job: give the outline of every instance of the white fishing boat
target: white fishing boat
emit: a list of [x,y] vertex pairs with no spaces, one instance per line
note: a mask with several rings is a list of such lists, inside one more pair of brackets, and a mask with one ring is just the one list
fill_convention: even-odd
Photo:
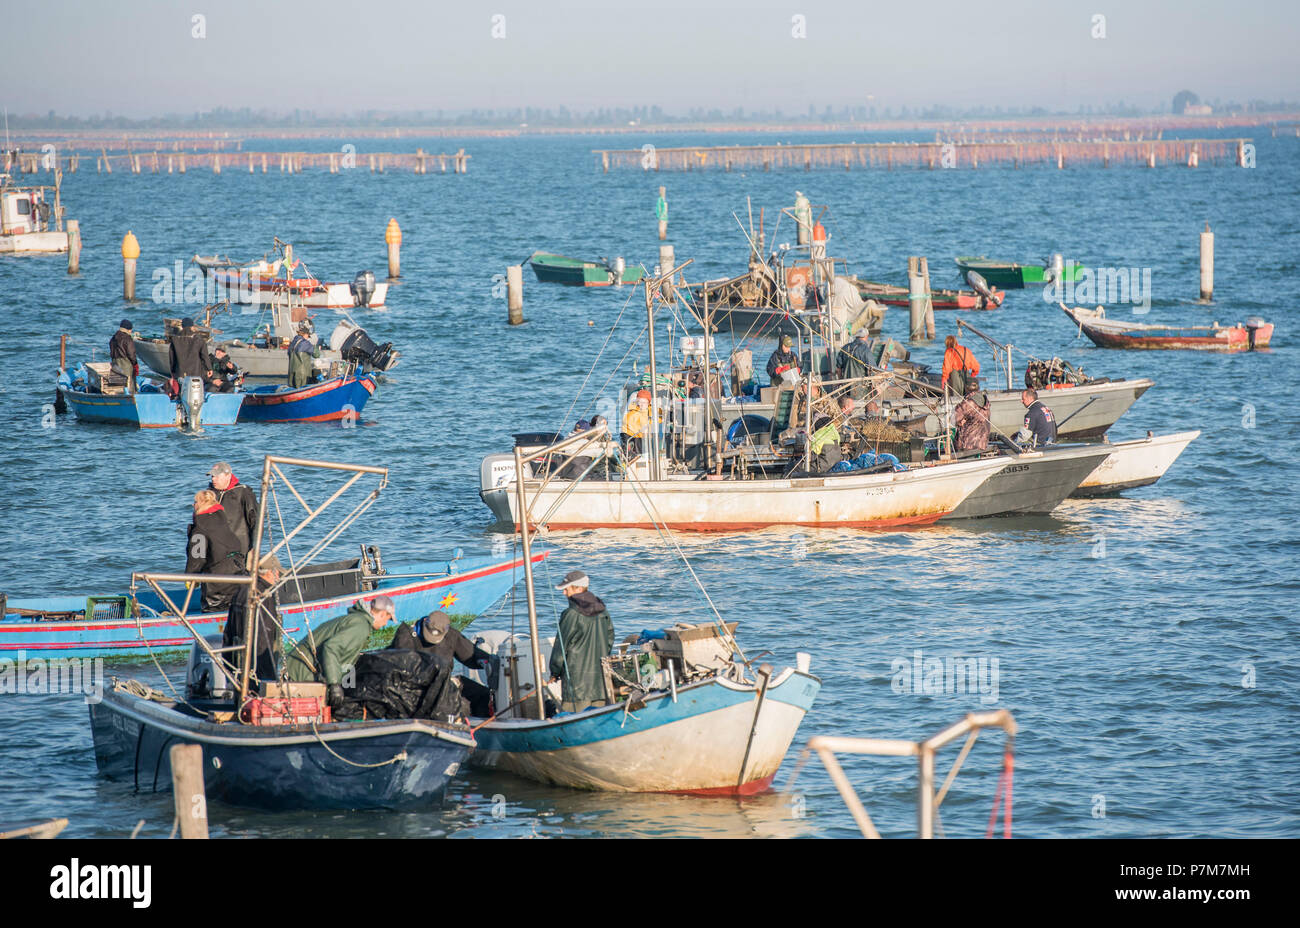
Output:
[[[680,622],[638,645],[635,636],[603,662],[606,704],[547,717],[548,687],[540,668],[547,666],[554,639],[544,641],[539,637],[530,545],[532,517],[525,516],[520,527],[528,604],[529,637],[490,633],[505,672],[497,678],[496,705],[506,707],[488,720],[470,720],[478,747],[470,759],[473,765],[504,770],[540,782],[580,789],[708,794],[748,794],[768,789],[821,685],[810,672],[810,655],[798,654],[796,666],[778,670],[746,658],[735,638],[736,623],[725,623],[706,596],[713,620],[695,624]],[[542,499],[527,500],[527,486],[513,487],[521,508],[544,506]],[[548,454],[583,442],[578,435],[542,449]]]
[[271,260],[270,253],[258,260],[242,262],[216,255],[206,256],[196,255],[190,260],[225,290],[229,298],[236,303],[275,305],[279,304],[310,309],[348,310],[358,307],[381,308],[385,306],[388,284],[376,281],[374,273],[367,270],[358,273],[351,282],[323,282],[309,271],[301,260],[293,258],[293,245],[274,238],[275,258]]
[[[69,247],[68,234],[64,227],[64,208],[60,201],[60,189],[57,183],[55,187],[41,186],[25,187],[11,186],[9,174],[0,174],[0,254],[47,254],[67,252]],[[56,181],[62,176],[56,172]]]
[[1199,429],[1158,436],[1149,433],[1145,438],[1105,445],[1111,452],[1079,485],[1071,494],[1072,498],[1106,495],[1153,484],[1160,479],[1191,442],[1201,435]]

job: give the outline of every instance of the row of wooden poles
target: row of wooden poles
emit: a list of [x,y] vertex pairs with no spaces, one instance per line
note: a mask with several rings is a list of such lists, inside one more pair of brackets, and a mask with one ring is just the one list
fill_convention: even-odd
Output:
[[1248,138],[1230,139],[1035,141],[802,144],[759,146],[651,148],[623,150],[593,150],[606,174],[612,169],[671,170],[743,169],[820,168],[977,168],[983,165],[1054,165],[1059,169],[1078,164],[1145,164],[1149,167],[1172,163],[1195,167],[1204,161],[1214,164],[1231,162],[1246,167]]
[[[278,163],[280,173],[301,173],[304,167],[325,169],[332,174],[366,165],[372,173],[383,173],[388,169],[408,169],[417,174],[428,174],[431,166],[437,164],[438,173],[446,173],[449,163],[456,174],[467,173],[470,156],[461,149],[455,153],[427,153],[420,149],[413,153],[382,153],[350,154],[337,152],[217,153],[167,153],[156,151],[144,153],[109,154],[104,150],[96,159],[96,170],[101,173],[113,173],[115,161],[120,169],[134,173],[186,173],[188,168],[207,168],[220,175],[223,169],[239,170],[245,167],[253,174],[260,164],[261,173],[268,173],[269,166]],[[42,153],[7,153],[4,159],[4,173],[34,174],[59,167],[70,173],[77,173],[82,154],[71,154],[60,158]]]

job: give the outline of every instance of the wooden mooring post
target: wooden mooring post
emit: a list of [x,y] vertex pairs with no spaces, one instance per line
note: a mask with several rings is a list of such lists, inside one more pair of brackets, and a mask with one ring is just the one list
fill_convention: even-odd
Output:
[[66,228],[68,239],[68,262],[67,269],[68,273],[74,275],[79,273],[79,262],[82,245],[78,219],[68,219]]
[[169,759],[172,775],[175,813],[181,839],[209,839],[203,768],[203,751],[199,744],[177,744],[169,747]]
[[524,321],[523,315],[522,272],[522,265],[512,265],[507,268],[506,280],[507,286],[508,318],[508,325],[521,325]]
[[1200,300],[1205,303],[1213,300],[1214,278],[1214,237],[1207,219],[1204,230],[1200,234]]
[[402,237],[401,229],[395,218],[390,218],[385,231],[385,239],[387,250],[388,274],[389,280],[400,278],[400,252]]
[[135,301],[135,287],[136,265],[140,252],[139,242],[130,229],[123,238],[121,246],[121,253],[123,260],[124,297],[128,301]]

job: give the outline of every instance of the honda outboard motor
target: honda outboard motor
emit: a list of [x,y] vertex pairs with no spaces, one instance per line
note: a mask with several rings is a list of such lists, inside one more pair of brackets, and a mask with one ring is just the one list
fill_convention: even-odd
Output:
[[357,306],[368,307],[376,289],[375,274],[369,270],[365,270],[358,273],[350,286]]
[[1256,316],[1251,316],[1245,320],[1244,325],[1247,330],[1249,342],[1249,347],[1253,350],[1256,346],[1256,341],[1258,330],[1268,324],[1263,318]]
[[[190,698],[219,700],[233,696],[235,691],[232,682],[220,666],[214,664],[208,652],[195,643],[191,647],[186,676],[186,695]],[[222,634],[206,635],[205,640],[209,647],[215,650],[222,648],[223,638]]]
[[624,257],[616,257],[612,263],[610,268],[614,278],[614,284],[621,287],[623,284],[623,279],[626,268],[626,263]]
[[967,282],[985,301],[985,305],[989,305],[998,306],[1000,302],[985,278],[977,272],[973,270],[968,270],[965,276]]
[[196,377],[187,377],[182,380],[179,398],[185,415],[186,427],[191,430],[198,430],[201,426],[201,412],[205,397],[205,389],[203,381]]
[[386,371],[395,363],[397,354],[394,350],[391,341],[378,346],[369,338],[365,330],[348,320],[342,320],[330,336],[330,347],[340,352],[343,360],[356,363],[380,371]]

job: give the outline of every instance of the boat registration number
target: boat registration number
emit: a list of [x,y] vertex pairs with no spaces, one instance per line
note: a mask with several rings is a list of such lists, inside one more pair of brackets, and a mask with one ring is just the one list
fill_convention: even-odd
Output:
[[1019,465],[1008,465],[998,472],[999,476],[1029,471],[1031,465],[1025,464],[1021,464]]

